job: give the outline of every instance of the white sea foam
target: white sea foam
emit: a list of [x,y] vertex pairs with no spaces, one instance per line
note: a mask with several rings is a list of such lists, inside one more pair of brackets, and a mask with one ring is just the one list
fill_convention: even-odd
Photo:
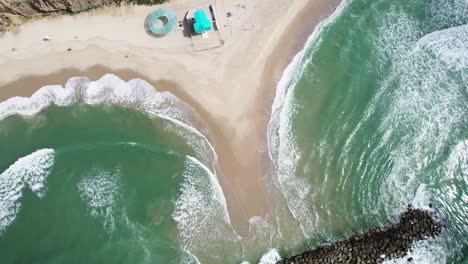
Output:
[[451,71],[460,71],[468,69],[468,40],[468,25],[461,25],[463,26],[454,27],[432,33],[425,36],[418,41],[416,51],[419,49],[423,50],[432,55],[434,55],[437,60],[443,62]]
[[[451,179],[464,180],[468,180],[468,139],[464,139],[456,144],[455,146],[451,151],[449,157],[446,162],[444,170],[446,171],[446,178]],[[467,202],[468,205],[468,201]]]
[[379,60],[376,64],[382,74],[388,74],[387,62],[391,62],[391,66],[396,67],[395,63],[393,62],[402,60],[406,56],[406,51],[410,49],[413,43],[415,43],[419,38],[420,31],[418,27],[418,22],[402,10],[392,6],[392,9],[386,12],[375,22],[378,23],[378,32],[373,40],[373,46],[378,47],[372,50],[376,55],[375,57]]
[[91,215],[99,219],[103,222],[104,228],[110,233],[114,231],[115,225],[115,216],[114,218],[116,204],[118,201],[120,195],[119,178],[119,171],[109,171],[98,169],[94,169],[79,182],[77,186],[82,200],[86,203]]
[[281,238],[281,234],[277,232],[274,227],[261,217],[257,216],[249,218],[249,231],[247,239],[248,243],[254,243],[258,245],[262,245],[263,247],[267,246],[271,247],[278,242]]
[[[257,256],[262,253],[264,253],[266,248],[276,248],[280,246],[284,240],[281,236],[278,226],[275,226],[276,222],[272,223],[268,222],[274,220],[275,222],[276,218],[271,218],[267,216],[264,218],[257,216],[251,217],[249,220],[249,225],[248,236],[243,239],[243,243],[245,250],[244,254],[247,256]],[[290,246],[292,241],[291,241],[288,238],[287,242]],[[288,222],[287,224],[292,224]]]
[[282,259],[277,249],[271,249],[266,253],[264,254],[260,260],[259,264],[275,264]]
[[426,240],[416,242],[407,252],[407,254],[403,257],[385,261],[384,264],[406,264],[410,263],[419,264],[425,264],[434,263],[445,264],[446,262],[447,254],[446,256],[447,249],[441,246],[440,238],[435,239],[431,238]]
[[[196,244],[203,240],[203,235],[211,233],[213,241],[230,240],[235,241],[239,239],[230,226],[230,221],[224,196],[215,174],[215,170],[218,160],[216,152],[208,139],[203,132],[203,126],[199,121],[197,114],[186,104],[170,93],[157,91],[147,82],[137,79],[126,82],[114,75],[108,74],[96,81],[90,81],[86,78],[70,78],[64,87],[55,85],[42,87],[29,98],[15,97],[0,103],[0,121],[12,115],[19,115],[27,117],[35,115],[50,105],[55,105],[63,107],[79,102],[92,105],[101,104],[113,104],[141,111],[150,117],[163,119],[164,129],[184,138],[189,146],[193,149],[196,156],[188,159],[183,188],[174,217],[178,220],[179,226],[186,248],[199,248],[203,250],[203,244]],[[92,214],[103,219],[105,227],[109,230],[113,230],[114,223],[113,212],[119,183],[105,172],[100,172],[101,176],[96,176],[84,179],[78,186],[83,199],[87,202]],[[200,228],[209,223],[219,233],[212,233],[212,230]],[[204,175],[199,178],[197,173]],[[223,233],[228,235],[223,239]],[[212,218],[205,218],[208,214]],[[216,223],[216,219],[223,224]],[[207,194],[202,193],[207,190]]]
[[177,225],[184,249],[195,255],[202,260],[209,256],[213,256],[213,252],[231,252],[230,256],[223,256],[223,258],[231,258],[234,260],[242,254],[240,238],[234,231],[231,226],[224,195],[215,175],[203,164],[195,158],[188,156],[185,161],[183,175],[184,179],[181,189],[181,193],[175,203],[175,210],[172,216],[177,223]]
[[31,116],[35,115],[50,105],[67,106],[77,102],[82,102],[93,105],[98,104],[113,104],[137,110],[147,114],[152,117],[157,117],[169,121],[164,123],[167,129],[177,133],[185,138],[190,146],[195,150],[196,158],[204,162],[205,165],[210,166],[215,162],[217,158],[213,148],[207,138],[203,134],[203,127],[200,123],[197,114],[186,104],[169,92],[159,92],[147,82],[140,79],[136,79],[126,82],[114,75],[110,74],[106,74],[97,81],[90,81],[86,78],[80,77],[70,78],[64,87],[56,85],[45,86],[41,88],[29,98],[19,97],[14,97],[0,103],[0,121],[12,115]]
[[464,0],[444,0],[442,1],[431,1],[430,10],[430,16],[434,21],[431,26],[436,25],[440,29],[451,27],[454,23],[459,25],[468,24],[468,1]]
[[23,188],[27,186],[39,197],[43,197],[45,194],[45,181],[51,170],[54,163],[54,156],[55,154],[53,149],[40,149],[24,157],[20,158],[1,174],[0,175],[0,233],[4,231],[14,220],[21,206],[20,200]]
[[304,61],[306,53],[312,46],[315,43],[320,42],[320,34],[324,28],[335,21],[346,7],[349,1],[345,0],[338,6],[332,14],[317,25],[312,33],[308,38],[302,50],[295,55],[284,71],[279,81],[276,86],[276,90],[275,97],[272,104],[271,115],[267,128],[268,148],[270,159],[277,162],[278,156],[278,151],[281,139],[279,133],[279,129],[281,126],[281,116],[285,111],[285,106],[291,99],[292,94],[291,92],[300,78],[307,64],[311,62],[310,60]]
[[[292,132],[291,118],[296,110],[293,101],[294,88],[302,75],[305,68],[311,62],[310,58],[305,61],[305,53],[315,48],[314,44],[319,43],[322,30],[335,21],[346,7],[349,1],[343,1],[331,15],[317,26],[307,41],[303,49],[294,58],[284,72],[277,86],[276,93],[272,107],[271,116],[268,126],[267,132],[269,155],[276,167],[277,171],[277,180],[287,203],[288,207],[292,214],[299,222],[304,235],[309,236],[313,233],[318,219],[311,209],[310,201],[306,198],[310,196],[310,187],[306,180],[299,178],[295,174],[295,168],[300,156]],[[296,191],[301,189],[301,193]]]
[[412,201],[411,202],[412,207],[428,211],[434,211],[433,207],[430,205],[432,200],[432,196],[430,192],[427,190],[427,186],[426,184],[422,184],[417,188],[416,193]]
[[[400,264],[413,263],[418,264],[437,263],[442,264],[446,263],[447,255],[447,249],[444,242],[445,235],[444,233],[436,238],[431,238],[413,243],[413,245],[406,253],[404,257],[397,258],[385,261],[384,264]],[[416,208],[434,212],[434,207],[429,205],[433,200],[431,192],[427,190],[427,186],[425,184],[421,184],[418,188],[411,204],[415,208]]]
[[[374,43],[376,52],[384,52],[378,57],[384,57],[386,62],[380,61],[378,66],[388,74],[389,67],[382,64],[390,61],[390,76],[383,80],[379,89],[366,110],[361,121],[346,140],[344,150],[340,156],[343,174],[346,169],[353,166],[353,161],[344,160],[353,144],[358,133],[375,114],[385,112],[383,122],[378,129],[383,138],[368,156],[375,158],[383,149],[392,149],[391,156],[388,162],[389,174],[382,175],[382,171],[376,171],[377,166],[368,166],[372,163],[361,155],[358,167],[372,177],[369,182],[363,182],[362,186],[374,187],[383,180],[380,192],[362,189],[362,202],[372,195],[378,195],[379,208],[385,208],[388,214],[397,217],[403,208],[409,203],[418,208],[431,209],[429,205],[435,198],[430,185],[439,175],[428,175],[428,168],[446,153],[446,148],[455,142],[457,145],[452,152],[443,172],[460,179],[460,175],[466,175],[466,159],[459,155],[464,151],[453,135],[462,133],[467,111],[466,104],[467,83],[468,79],[467,68],[468,44],[467,25],[447,29],[422,36],[421,25],[410,16],[404,14],[402,10],[394,10],[377,22],[382,24]],[[278,174],[278,181],[293,216],[298,219],[305,234],[312,231],[316,220],[309,201],[300,200],[311,196],[310,183],[294,176],[295,169],[300,157],[294,137],[291,133],[291,118],[298,109],[293,104],[293,90],[304,68],[311,61],[304,61],[304,49],[295,58],[285,71],[278,85],[268,130],[269,156],[277,166]],[[452,195],[454,199],[465,199],[465,193],[453,189],[452,184],[445,195]],[[313,53],[313,44],[320,41],[318,38],[305,46]],[[422,255],[414,258],[425,263]],[[406,135],[401,135],[401,131],[405,131]],[[313,55],[308,58],[313,62]],[[299,189],[302,193],[294,193]]]
[[214,168],[218,162],[217,154],[213,146],[207,137],[202,133],[194,127],[179,120],[168,116],[159,115],[150,111],[149,114],[153,114],[161,118],[170,122],[170,123],[165,124],[165,128],[187,140],[188,143],[192,148],[197,155],[196,158],[202,161],[203,164],[210,164],[214,167],[211,171],[216,172]]
[[[382,188],[382,204],[389,208],[402,206],[411,200],[422,179],[427,177],[428,168],[444,155],[446,147],[456,141],[457,133],[463,125],[467,111],[465,97],[467,84],[460,83],[454,75],[460,76],[464,70],[468,70],[468,45],[465,41],[468,37],[468,25],[466,25],[432,33],[420,39],[405,59],[398,64],[398,68],[405,69],[394,72],[399,80],[398,88],[394,93],[393,102],[379,129],[383,132],[390,130],[390,134],[386,137],[394,146],[391,156],[393,166]],[[398,133],[403,129],[408,132],[403,137]]]
[[406,204],[411,203],[413,207],[433,211],[432,203],[436,203],[438,207],[450,216],[450,237],[459,236],[459,240],[455,243],[448,241],[444,237],[416,243],[408,252],[408,256],[385,263],[407,263],[407,258],[412,258],[414,263],[445,263],[448,256],[460,250],[459,245],[466,243],[465,234],[467,228],[463,215],[466,210],[463,206],[463,196],[468,194],[456,187],[466,181],[467,170],[466,165],[467,155],[463,130],[466,123],[466,95],[468,84],[466,76],[468,68],[468,24],[430,33],[411,43],[411,49],[401,51],[400,55],[394,58],[392,73],[380,89],[387,91],[385,100],[389,107],[379,128],[380,133],[385,134],[378,146],[392,149],[390,157],[392,165],[381,187],[379,200],[381,208],[385,208],[388,214],[396,218]]
[[182,251],[179,255],[176,261],[173,262],[173,264],[201,264],[197,257],[192,254],[189,251],[182,249]]
[[[149,232],[148,231],[147,227],[137,222],[132,221],[129,219],[125,208],[124,207],[121,213],[121,214],[126,226],[131,230],[132,235],[134,235],[139,246],[143,249],[145,260],[146,261],[142,263],[152,263],[151,260],[151,252],[152,252],[149,245],[150,243],[145,239],[145,235]],[[109,203],[113,208],[115,204],[115,203],[115,199]],[[186,261],[188,262],[179,262],[182,263],[192,263],[194,262],[190,262]],[[113,216],[111,216],[112,218],[112,223],[114,223]]]

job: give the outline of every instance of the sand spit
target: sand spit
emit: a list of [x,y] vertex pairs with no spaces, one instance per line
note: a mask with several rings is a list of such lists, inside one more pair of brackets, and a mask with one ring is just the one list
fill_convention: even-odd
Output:
[[[94,80],[106,73],[113,73],[126,80],[136,78],[147,80],[160,91],[168,90],[192,106],[209,126],[210,138],[219,156],[220,169],[219,180],[224,191],[234,226],[239,233],[246,233],[248,229],[248,219],[253,216],[266,216],[271,209],[269,193],[264,182],[265,138],[267,121],[276,83],[288,61],[302,46],[304,41],[318,23],[332,13],[340,1],[314,0],[261,0],[255,1],[239,0],[233,1],[175,0],[163,5],[174,10],[178,19],[182,19],[186,11],[207,4],[214,4],[224,41],[223,47],[196,53],[181,28],[162,38],[154,38],[147,34],[144,27],[145,18],[151,11],[161,6],[134,6],[108,7],[72,16],[51,17],[26,23],[15,33],[8,32],[0,41],[0,100],[15,96],[28,96],[45,84],[57,84],[64,85],[64,81],[73,76],[84,76]],[[44,35],[50,36],[51,41],[43,41]],[[228,18],[226,12],[231,12],[232,16]]]

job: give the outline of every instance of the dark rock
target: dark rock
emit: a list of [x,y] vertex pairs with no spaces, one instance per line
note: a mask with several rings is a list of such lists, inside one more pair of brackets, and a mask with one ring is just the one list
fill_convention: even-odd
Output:
[[[410,248],[414,242],[430,236],[436,236],[442,232],[442,226],[439,221],[436,221],[433,214],[429,212],[417,209],[408,206],[408,210],[400,216],[400,222],[385,229],[372,229],[361,235],[351,237],[345,240],[336,242],[331,244],[293,257],[287,258],[279,263],[358,263],[380,263],[389,258],[403,257]],[[407,261],[412,262],[413,258],[409,257]]]

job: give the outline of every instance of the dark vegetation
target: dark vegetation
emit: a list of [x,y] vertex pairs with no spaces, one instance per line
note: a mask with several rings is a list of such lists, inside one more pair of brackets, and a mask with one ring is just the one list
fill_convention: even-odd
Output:
[[0,38],[12,25],[12,21],[10,17],[4,14],[0,14]]
[[166,1],[167,0],[126,0],[124,1],[131,4],[142,5],[149,5],[160,4]]
[[75,14],[93,9],[104,7],[102,6],[127,4],[134,5],[153,5],[160,4],[168,0],[107,0],[93,1],[71,0],[44,0],[40,1],[36,0],[0,0],[0,37],[6,32],[13,29],[17,24],[34,18],[52,15],[69,14]]

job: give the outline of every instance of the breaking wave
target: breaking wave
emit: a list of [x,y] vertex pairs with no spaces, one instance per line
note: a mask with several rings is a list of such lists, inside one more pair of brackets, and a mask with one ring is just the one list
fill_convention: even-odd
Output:
[[21,199],[24,187],[28,187],[33,192],[40,198],[44,197],[46,193],[45,181],[53,166],[54,162],[54,150],[50,149],[41,149],[21,158],[20,158],[1,174],[0,175],[0,234],[14,221],[21,206],[20,197]]
[[275,264],[279,261],[281,260],[280,254],[278,253],[277,249],[271,249],[261,257],[259,264]]
[[267,136],[269,156],[276,168],[276,179],[285,198],[290,211],[293,215],[300,223],[303,234],[307,236],[311,235],[316,225],[317,220],[310,205],[305,198],[310,192],[310,187],[306,180],[294,176],[296,167],[299,157],[298,145],[295,143],[291,120],[292,115],[298,110],[293,101],[294,89],[311,60],[307,55],[312,52],[316,46],[322,41],[321,32],[330,27],[333,23],[342,13],[349,1],[343,1],[330,16],[319,24],[308,39],[303,49],[294,57],[292,61],[285,70],[276,88],[276,94],[272,105],[271,116],[270,120],[268,124]]
[[169,92],[159,92],[152,86],[144,80],[136,79],[126,82],[112,74],[107,74],[95,82],[83,77],[76,77],[69,79],[65,86],[51,85],[42,87],[30,97],[14,97],[0,103],[0,121],[12,115],[33,116],[51,105],[62,107],[68,106],[80,102],[91,105],[101,105],[112,104],[137,110],[150,116],[166,120],[165,124],[167,129],[184,137],[197,154],[196,158],[202,161],[206,165],[211,167],[213,162],[217,162],[217,156],[212,146],[204,134],[204,129],[197,114],[186,104]]
[[[429,210],[440,209],[442,216],[448,218],[451,224],[440,238],[419,243],[407,253],[417,263],[425,263],[429,259],[442,263],[463,254],[463,248],[468,242],[466,237],[467,223],[461,219],[466,218],[468,196],[467,169],[468,151],[466,142],[468,69],[468,30],[466,15],[468,5],[466,1],[447,0],[428,3],[428,19],[422,23],[398,4],[392,5],[387,1],[378,1],[368,4],[356,1],[345,1],[330,18],[324,21],[309,38],[303,50],[298,53],[285,71],[278,85],[268,129],[269,156],[276,168],[276,179],[291,213],[299,222],[305,237],[326,236],[325,240],[336,239],[334,234],[323,234],[320,218],[325,215],[329,218],[340,216],[350,226],[355,225],[359,229],[367,225],[380,225],[396,220],[401,212],[410,204],[414,207]],[[323,117],[336,119],[323,121],[332,125],[322,125],[318,142],[308,150],[298,142],[298,128],[305,127],[295,123],[295,118],[315,106],[299,104],[297,86],[304,85],[303,78],[319,84],[324,76],[310,77],[319,66],[314,64],[315,59],[324,57],[323,53],[317,55],[325,45],[332,45],[333,40],[323,38],[338,36],[329,33],[335,30],[342,30],[345,21],[348,29],[343,37],[353,37],[362,32],[362,23],[370,23],[364,17],[376,15],[374,28],[370,27],[366,32],[374,34],[362,46],[371,45],[372,67],[368,66],[367,58],[359,57],[362,71],[348,73],[358,75],[353,79],[339,81],[348,82],[349,91],[339,91],[351,98],[353,93],[359,94],[353,86],[359,85],[359,74],[375,71],[375,78],[367,83],[363,82],[361,90],[369,86],[376,87],[375,91],[367,91],[371,96],[369,102],[362,102],[363,112],[357,112],[360,106],[345,108],[343,100],[328,112],[323,113]],[[359,48],[357,44],[343,47],[338,40],[339,53]],[[334,199],[342,199],[328,204],[321,200],[329,194],[334,191]],[[307,178],[313,169],[320,170],[320,180]],[[368,8],[362,16],[351,14],[363,7]],[[342,212],[332,212],[339,206],[344,206]],[[356,58],[366,52],[356,52]],[[424,1],[417,1],[421,5],[426,5]],[[402,263],[403,259],[391,263]],[[332,185],[330,191],[324,188]],[[340,54],[338,60],[346,54]],[[313,158],[317,163],[309,162]]]
[[[179,257],[185,261],[197,263],[200,256],[209,256],[213,250],[230,248],[234,259],[241,259],[242,249],[239,236],[232,229],[224,195],[216,176],[217,156],[196,113],[186,104],[170,93],[157,91],[147,82],[137,79],[126,82],[114,75],[108,74],[96,81],[90,81],[86,78],[77,77],[69,79],[65,86],[53,85],[42,87],[29,98],[15,97],[0,103],[0,121],[14,115],[32,117],[52,105],[66,107],[78,103],[93,105],[116,105],[142,112],[150,117],[164,120],[164,130],[182,137],[193,150],[195,157],[187,157],[184,165],[183,182],[172,216],[176,222],[184,251]],[[106,230],[111,234],[115,227],[115,207],[120,197],[118,171],[108,171],[96,169],[89,172],[77,185],[81,198],[86,204],[91,215],[101,220]],[[2,175],[2,195],[12,199],[3,199],[1,215],[1,228],[3,229],[14,220],[14,216],[19,207],[16,196],[22,187],[22,180],[10,171],[20,165],[14,165]],[[30,188],[40,191],[40,180]],[[36,162],[35,157],[43,152],[31,154]],[[32,182],[32,175],[24,179]],[[41,172],[48,168],[43,165]],[[19,163],[25,163],[20,158]],[[16,181],[14,185],[8,182]]]
[[120,194],[118,178],[118,171],[114,172],[96,169],[81,179],[77,186],[81,197],[87,205],[91,215],[102,220],[105,229],[110,233],[114,232],[115,226],[114,211]]
[[231,256],[217,256],[221,260],[226,261],[229,259],[233,262],[242,256],[242,250],[241,237],[237,235],[231,226],[225,198],[221,187],[217,181],[216,176],[204,165],[193,157],[188,156],[185,161],[185,169],[182,173],[184,179],[181,190],[181,194],[175,203],[176,208],[172,216],[176,221],[183,244],[186,250],[197,256],[216,256],[211,252],[222,252],[228,248],[232,254]]

